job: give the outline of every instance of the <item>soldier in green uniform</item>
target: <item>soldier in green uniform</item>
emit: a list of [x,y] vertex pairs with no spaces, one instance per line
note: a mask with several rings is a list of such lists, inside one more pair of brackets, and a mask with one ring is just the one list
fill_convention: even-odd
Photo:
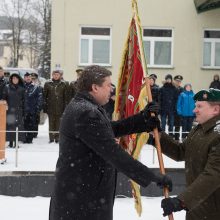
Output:
[[186,210],[186,220],[220,220],[220,90],[212,89],[207,90],[200,90],[194,97],[196,104],[194,111],[196,115],[197,126],[192,129],[187,138],[183,143],[179,143],[163,132],[161,134],[161,144],[162,152],[171,158],[177,161],[185,161],[186,189],[176,197],[168,198],[162,200],[161,206],[163,209],[165,216],[177,211]]
[[[59,137],[58,130],[59,132],[60,119],[65,108],[68,103],[68,86],[66,82],[61,79],[62,75],[62,73],[58,70],[54,70],[52,73],[52,79],[46,82],[44,86],[43,92],[44,98],[44,112],[48,114],[49,122],[49,132],[50,130],[49,137],[49,143],[51,143],[55,141],[57,144],[59,141]],[[53,132],[50,131],[55,131]]]

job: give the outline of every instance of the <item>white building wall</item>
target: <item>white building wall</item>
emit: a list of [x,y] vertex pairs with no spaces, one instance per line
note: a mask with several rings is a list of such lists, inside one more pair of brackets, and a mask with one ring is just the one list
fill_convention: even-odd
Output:
[[[202,69],[203,45],[203,30],[207,28],[210,29],[220,29],[220,9],[217,9],[203,13],[197,14],[193,0],[171,0],[167,1],[161,0],[138,0],[139,13],[143,27],[150,27],[173,28],[174,32],[173,57],[173,67],[164,69],[162,68],[148,68],[149,73],[156,73],[158,76],[158,84],[160,85],[166,74],[170,73],[173,75],[180,74],[184,76],[183,84],[191,82],[195,91],[203,88],[207,88],[212,80],[214,74],[220,73],[220,70],[206,69]],[[112,26],[112,64],[110,68],[113,73],[113,82],[116,83],[122,54],[129,25],[132,15],[131,0],[82,0],[78,1],[74,0],[53,0],[52,15],[52,64],[51,68],[54,69],[56,64],[60,64],[64,72],[64,78],[67,80],[72,80],[76,78],[75,69],[79,68],[79,51],[80,25]]]

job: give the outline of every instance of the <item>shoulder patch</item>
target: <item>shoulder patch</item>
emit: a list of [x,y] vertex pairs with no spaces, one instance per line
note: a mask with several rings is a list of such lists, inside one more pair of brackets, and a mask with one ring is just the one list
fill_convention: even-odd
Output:
[[218,121],[216,121],[216,125],[213,130],[215,131],[213,132],[216,132],[220,134],[220,120]]

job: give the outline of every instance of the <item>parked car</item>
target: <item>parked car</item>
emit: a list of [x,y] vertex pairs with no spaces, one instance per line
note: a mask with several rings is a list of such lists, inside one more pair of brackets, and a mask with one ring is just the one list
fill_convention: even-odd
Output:
[[[37,70],[30,68],[17,68],[9,67],[5,67],[4,69],[5,77],[8,78],[9,78],[9,77],[12,73],[16,73],[20,75],[23,79],[25,74],[27,72],[28,72],[32,74],[34,74],[38,75],[38,74]],[[46,79],[42,77],[38,76],[39,82],[41,86],[45,86],[44,85],[46,81]]]

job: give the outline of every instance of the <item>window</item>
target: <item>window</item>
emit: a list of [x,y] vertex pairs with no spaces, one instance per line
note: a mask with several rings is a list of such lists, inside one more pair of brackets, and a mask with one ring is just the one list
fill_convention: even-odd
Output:
[[209,68],[220,69],[220,30],[205,30],[204,33],[203,53],[203,67],[205,68]]
[[143,31],[143,42],[145,51],[145,55],[149,67],[156,67],[169,68],[173,66],[173,56],[172,52],[173,38],[173,30],[171,29],[148,29],[144,28]]
[[111,28],[107,27],[81,27],[80,42],[80,65],[87,65],[96,64],[100,65],[107,66],[111,65]]

